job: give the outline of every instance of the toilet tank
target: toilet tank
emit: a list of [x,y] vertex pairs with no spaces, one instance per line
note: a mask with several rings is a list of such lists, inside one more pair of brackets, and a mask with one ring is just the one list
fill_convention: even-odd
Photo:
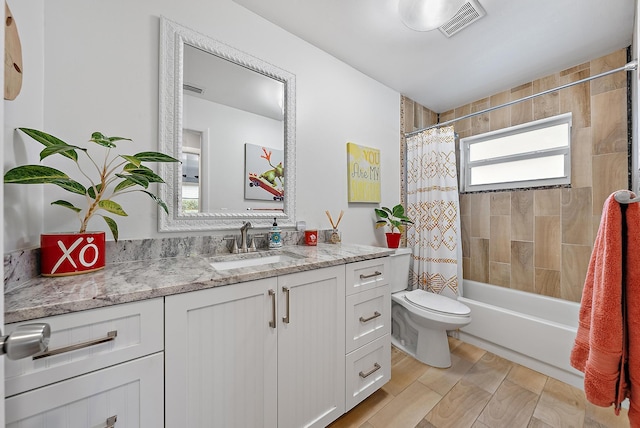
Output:
[[390,255],[390,271],[389,280],[392,293],[404,290],[408,287],[409,274],[412,252],[412,248],[399,248],[395,249],[395,253]]

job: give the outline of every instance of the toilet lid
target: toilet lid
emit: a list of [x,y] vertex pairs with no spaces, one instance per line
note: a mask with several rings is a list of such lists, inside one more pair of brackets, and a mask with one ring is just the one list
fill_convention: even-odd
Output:
[[416,305],[432,311],[456,315],[466,315],[470,314],[470,309],[465,305],[458,301],[451,298],[430,292],[418,289],[405,293],[405,298],[410,302]]

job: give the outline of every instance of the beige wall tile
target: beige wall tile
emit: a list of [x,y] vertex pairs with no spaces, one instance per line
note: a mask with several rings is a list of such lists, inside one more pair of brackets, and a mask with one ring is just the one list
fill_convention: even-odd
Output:
[[571,155],[571,183],[572,187],[592,187],[592,133],[591,128],[574,128],[572,130]]
[[603,93],[592,97],[592,116],[593,148],[593,154],[597,155],[616,152],[627,152],[627,114],[626,99],[627,95],[626,88]]
[[571,75],[576,73],[582,70],[589,70],[590,68],[590,62],[587,62],[571,67],[560,72],[560,77]]
[[[509,127],[511,123],[510,112],[510,108],[501,108],[492,111],[489,113],[490,123],[490,131],[497,130]],[[490,97],[490,106],[495,107],[507,103],[511,100],[510,97],[510,91],[505,91],[494,95]]]
[[476,238],[490,238],[490,194],[486,193],[471,194],[471,237]]
[[600,215],[602,211],[602,207],[607,197],[616,190],[628,188],[628,166],[627,153],[613,153],[597,156],[593,156],[593,176],[598,178],[594,179],[593,188],[593,215]]
[[461,233],[462,255],[464,257],[470,257],[471,252],[470,243],[471,236],[470,231],[471,216],[467,215],[463,215],[461,218]]
[[560,216],[535,216],[535,267],[560,271],[561,262],[560,264],[561,251]]
[[593,241],[591,232],[592,206],[592,188],[572,188],[570,189],[562,189],[562,243],[573,244],[591,245]]
[[506,263],[502,263],[494,262],[490,261],[489,266],[489,283],[495,285],[506,287],[510,287],[510,264]]
[[562,245],[562,260],[561,283],[560,297],[564,299],[576,302],[580,302],[584,283],[592,251],[592,247],[587,245]]
[[[560,114],[560,101],[559,92],[551,92],[551,93],[537,97],[533,99],[533,120],[537,120],[554,116]],[[533,81],[533,93],[537,94],[544,91],[553,89],[559,86],[560,77],[558,73]]]
[[403,127],[404,132],[410,132],[415,129],[414,124],[414,119],[413,121],[414,116],[415,102],[414,102],[408,98],[404,97],[402,99],[404,115],[405,122]]
[[533,209],[534,199],[534,191],[515,191],[511,193],[511,240],[528,241],[533,241],[534,237],[534,213]]
[[488,283],[489,279],[489,239],[471,238],[471,262],[469,275],[469,279],[481,282]]
[[[529,122],[533,120],[533,103],[531,99],[526,101],[520,102],[510,106],[511,126],[513,126],[524,123]],[[511,89],[511,100],[517,100],[529,96],[533,94],[533,85],[530,83]]]
[[462,261],[463,265],[463,278],[466,279],[471,279],[470,277],[471,265],[471,261],[470,257],[463,257]]
[[443,113],[440,113],[440,123],[442,123],[455,119],[455,110],[450,110]]
[[466,216],[471,214],[471,195],[469,194],[462,194],[459,196],[460,206],[460,212],[461,216]]
[[561,211],[561,194],[560,189],[554,189],[534,190],[534,216],[551,216],[560,215]]
[[[474,135],[485,133],[490,131],[490,118],[489,114],[482,114],[470,118],[471,122],[471,129]],[[485,99],[477,101],[471,104],[471,112],[478,112],[489,108],[489,99],[485,97]]]
[[490,239],[490,261],[495,262],[510,263],[510,243],[511,239],[510,232],[510,216],[491,216],[490,219],[491,226]]
[[[588,82],[560,90],[560,113],[572,112],[572,126],[579,128],[591,127],[590,87]],[[589,69],[578,72],[574,74],[563,76],[561,79],[561,84],[565,84],[577,81],[589,77]]]
[[535,281],[534,292],[540,294],[558,298],[561,298],[560,283],[560,271],[543,269],[535,268]]
[[[465,136],[470,135],[471,129],[471,119],[467,118],[468,119],[463,119],[457,122],[455,126],[457,132],[460,132],[461,138],[464,133]],[[465,116],[471,113],[471,104],[466,105],[455,108],[455,117],[457,118]]]
[[490,215],[504,215],[508,216],[511,212],[511,203],[510,199],[511,195],[511,192],[497,192],[490,194]]
[[534,292],[534,242],[511,241],[511,280],[510,287],[516,289],[523,291]]
[[[590,67],[593,74],[597,74],[624,66],[627,61],[626,49],[621,49],[603,57],[591,61]],[[591,86],[591,94],[596,95],[605,92],[626,87],[627,85],[627,73],[616,73],[593,80],[590,82]]]

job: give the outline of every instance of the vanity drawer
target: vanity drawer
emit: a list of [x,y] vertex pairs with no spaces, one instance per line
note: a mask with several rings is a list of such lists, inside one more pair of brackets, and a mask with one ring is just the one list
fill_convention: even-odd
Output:
[[351,409],[389,381],[391,377],[391,353],[390,336],[386,335],[346,355],[346,412]]
[[164,402],[163,375],[164,364],[162,352],[90,373],[48,386],[16,395],[5,400],[7,428],[28,427],[82,428],[95,427],[163,428],[164,424],[163,406]]
[[360,347],[373,340],[390,333],[391,312],[391,301],[389,285],[383,286],[346,296],[346,353],[350,352]]
[[47,352],[61,352],[50,356],[42,357],[45,353],[33,357],[14,361],[5,358],[5,395],[9,396],[136,358],[163,350],[163,298],[156,299],[95,309],[6,325],[8,335],[19,325],[40,322],[48,323],[51,328],[51,337]]
[[389,257],[379,258],[346,264],[346,294],[349,295],[360,292],[364,290],[375,288],[389,283],[388,275],[389,273]]

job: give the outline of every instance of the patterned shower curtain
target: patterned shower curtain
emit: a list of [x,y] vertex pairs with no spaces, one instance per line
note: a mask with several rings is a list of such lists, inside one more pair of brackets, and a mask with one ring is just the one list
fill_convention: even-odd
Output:
[[407,228],[407,246],[413,249],[413,260],[410,278],[411,288],[419,288],[454,298],[459,294],[458,285],[462,278],[462,255],[460,239],[460,225],[459,202],[455,147],[455,136],[453,127],[433,128],[407,138],[407,214],[416,224]]

